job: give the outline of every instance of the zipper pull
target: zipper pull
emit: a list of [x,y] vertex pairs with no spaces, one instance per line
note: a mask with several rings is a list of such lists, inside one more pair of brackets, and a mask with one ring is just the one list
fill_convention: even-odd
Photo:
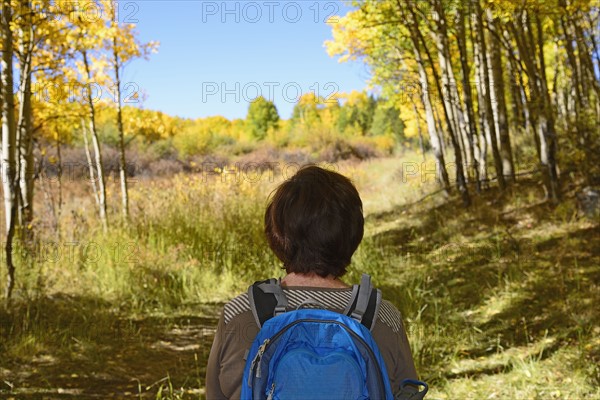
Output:
[[270,390],[267,397],[267,400],[272,400],[273,398],[275,387],[275,383],[273,382]]
[[[261,345],[258,350],[256,359],[257,364],[259,364],[267,346],[269,344],[270,340],[268,337]],[[258,365],[258,367],[256,373],[256,378],[261,378],[261,370],[260,365]]]
[[250,370],[250,372],[248,376],[248,384],[250,387],[252,383],[251,380],[252,374],[255,368],[258,366],[256,373],[256,378],[260,378],[261,376],[261,371],[259,363],[262,356],[265,351],[267,346],[271,339],[267,338],[259,347],[257,353],[253,359],[251,363]]

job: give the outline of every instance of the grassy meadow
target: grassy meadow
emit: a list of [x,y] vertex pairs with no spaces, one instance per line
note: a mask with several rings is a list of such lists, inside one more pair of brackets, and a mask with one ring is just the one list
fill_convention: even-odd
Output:
[[[95,214],[95,207],[85,179],[65,180],[59,229],[53,229],[51,219],[36,221],[39,243],[33,250],[17,249],[17,294],[11,307],[0,307],[0,399],[83,399],[88,398],[201,399],[206,362],[221,305],[260,277],[283,276],[276,259],[268,250],[262,234],[262,217],[268,196],[281,179],[294,173],[295,165],[281,163],[273,170],[249,170],[239,166],[207,173],[183,173],[170,177],[131,179],[131,222],[119,223],[117,181],[109,182],[111,228],[104,235]],[[566,191],[566,200],[555,208],[545,202],[540,182],[530,179],[519,182],[508,196],[491,189],[475,199],[472,208],[464,209],[457,198],[439,193],[425,197],[436,190],[432,175],[402,173],[406,162],[420,163],[420,155],[409,152],[399,157],[343,162],[327,165],[353,178],[363,198],[366,220],[366,236],[354,258],[347,282],[356,282],[361,272],[371,273],[384,295],[403,312],[418,371],[431,387],[429,399],[600,399],[600,251],[600,227],[597,221],[579,214],[573,192]],[[41,216],[57,186],[51,181],[45,194],[37,196]]]

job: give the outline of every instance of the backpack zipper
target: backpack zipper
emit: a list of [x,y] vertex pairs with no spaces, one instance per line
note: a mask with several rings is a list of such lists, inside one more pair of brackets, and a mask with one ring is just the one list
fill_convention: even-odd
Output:
[[[366,348],[372,360],[377,360],[373,351],[370,346],[366,343],[364,339],[344,324],[338,321],[334,320],[308,319],[300,319],[302,320],[297,320],[289,324],[270,338],[265,339],[259,348],[257,354],[251,363],[250,372],[247,385],[252,386],[251,378],[253,374],[253,369],[257,367],[256,378],[260,378],[260,368],[259,364],[263,354],[270,343],[274,342],[289,329],[295,325],[303,322],[322,323],[333,323],[338,325],[345,329],[348,332]],[[381,393],[386,393],[381,369],[379,364],[376,361],[374,364],[378,373],[378,383]]]
[[274,395],[275,385],[275,383],[272,383],[272,385],[267,397],[267,400],[272,400]]
[[[271,339],[268,338],[260,345],[256,355],[253,359],[251,363],[250,370],[251,372],[248,377],[248,384],[250,387],[252,383],[251,380],[252,376],[255,368],[260,366],[259,365],[260,361]],[[256,373],[256,378],[260,378],[261,376],[261,369],[257,368]]]

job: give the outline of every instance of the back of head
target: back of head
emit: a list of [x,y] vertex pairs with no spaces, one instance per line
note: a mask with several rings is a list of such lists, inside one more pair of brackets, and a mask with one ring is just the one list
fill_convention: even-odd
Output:
[[278,258],[282,261],[287,273],[314,274],[324,277],[331,275],[338,278],[344,275],[352,257],[363,236],[364,223],[361,198],[350,180],[342,175],[316,166],[309,166],[301,169],[292,177],[284,182],[277,188],[268,205],[265,215],[265,233],[270,247]]

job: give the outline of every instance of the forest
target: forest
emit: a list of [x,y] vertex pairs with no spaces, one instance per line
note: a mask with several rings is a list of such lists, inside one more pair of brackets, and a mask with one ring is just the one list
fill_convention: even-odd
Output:
[[122,78],[133,60],[151,60],[162,49],[158,41],[142,41],[136,23],[112,0],[2,0],[0,86],[3,219],[0,322],[0,397],[9,399],[58,398],[203,399],[205,365],[221,306],[260,277],[281,275],[281,265],[265,244],[262,222],[268,194],[303,164],[322,164],[352,178],[363,198],[366,223],[365,238],[353,260],[347,281],[354,282],[366,271],[403,314],[419,375],[431,385],[430,398],[575,399],[600,397],[600,316],[595,306],[600,300],[600,4],[590,0],[419,0],[352,0],[347,13],[328,18],[330,37],[322,50],[341,63],[363,64],[369,71],[368,86],[359,91],[309,91],[297,97],[291,115],[280,115],[273,100],[259,95],[249,103],[246,118],[230,119],[220,115],[188,119],[144,107],[145,90]]

